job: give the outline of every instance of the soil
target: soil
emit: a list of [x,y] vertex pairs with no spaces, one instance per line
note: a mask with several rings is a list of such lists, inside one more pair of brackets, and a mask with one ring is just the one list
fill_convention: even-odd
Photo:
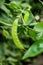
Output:
[[33,63],[27,64],[30,65],[43,65],[43,54],[41,55],[40,55],[36,58],[35,58]]

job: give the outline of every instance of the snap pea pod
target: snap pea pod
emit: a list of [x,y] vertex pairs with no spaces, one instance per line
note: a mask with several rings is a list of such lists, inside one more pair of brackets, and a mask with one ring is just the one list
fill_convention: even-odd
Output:
[[9,38],[9,34],[7,30],[3,29],[3,34],[6,38],[7,40]]
[[25,25],[29,17],[29,12],[26,12],[24,16],[24,22],[23,22]]
[[23,23],[25,25],[30,25],[34,20],[35,22],[34,18],[33,13],[32,15],[31,11],[27,11],[24,16]]
[[17,33],[18,23],[18,18],[13,22],[12,29],[12,36],[14,44],[20,49],[24,49],[24,48],[21,42],[18,37]]

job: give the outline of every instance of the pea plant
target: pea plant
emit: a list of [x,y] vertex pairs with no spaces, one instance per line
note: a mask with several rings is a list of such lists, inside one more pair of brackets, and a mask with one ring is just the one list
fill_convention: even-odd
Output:
[[0,1],[1,2],[0,5],[0,57],[1,61],[0,59],[0,65],[23,65],[23,62],[31,62],[30,56],[31,57],[35,57],[42,53],[43,53],[43,21],[36,21],[32,11],[32,7],[29,3],[28,5],[28,0],[24,2],[22,1],[24,0],[20,1],[19,0],[17,1],[18,0],[15,1],[13,0],[8,3],[5,3],[8,1],[4,0],[2,1]]

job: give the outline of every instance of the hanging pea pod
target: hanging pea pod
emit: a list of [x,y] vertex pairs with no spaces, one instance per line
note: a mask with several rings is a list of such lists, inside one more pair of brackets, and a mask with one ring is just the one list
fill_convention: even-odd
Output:
[[[24,16],[23,23],[25,25],[27,21],[29,16],[29,12],[27,11]],[[26,27],[24,32],[26,36],[27,34],[28,29]]]
[[23,23],[25,25],[29,25],[34,21],[34,17],[32,13],[29,11],[30,12],[27,11],[24,16]]
[[18,37],[17,32],[18,23],[18,19],[17,19],[13,22],[12,29],[12,36],[14,44],[20,49],[24,49],[24,48]]
[[[24,16],[23,23],[25,25],[29,25],[34,21],[34,17],[32,13],[29,11],[27,11]],[[28,32],[28,28],[24,28],[27,30],[23,32],[26,34],[26,36]]]
[[26,12],[24,16],[24,23],[23,21],[24,25],[27,21],[29,16],[29,12]]
[[6,40],[9,36],[9,35],[8,31],[7,31],[3,29],[3,34],[6,38]]

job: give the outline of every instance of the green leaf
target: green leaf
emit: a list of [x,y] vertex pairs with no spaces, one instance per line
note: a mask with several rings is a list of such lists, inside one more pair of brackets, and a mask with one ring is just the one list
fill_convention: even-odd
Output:
[[43,22],[41,22],[37,23],[34,27],[34,30],[38,32],[43,32]]
[[20,49],[24,49],[24,48],[21,42],[18,37],[17,33],[18,23],[18,19],[17,19],[13,22],[12,29],[12,36],[14,44]]
[[[5,14],[6,13],[1,13],[0,17],[0,21],[1,21],[4,23],[9,23],[7,24],[12,23],[13,19]],[[4,21],[5,22],[3,22],[3,21]]]
[[36,37],[37,40],[43,39],[43,32],[39,32]]
[[9,3],[9,7],[10,5],[13,9],[17,9],[21,8],[17,2],[13,1],[12,1]]
[[18,60],[11,57],[10,57],[6,59],[8,60],[6,61],[17,62]]
[[0,7],[4,4],[5,0],[0,0]]
[[32,44],[32,45],[28,50],[28,52],[27,50],[23,57],[23,59],[25,59],[29,57],[33,57],[38,55],[39,54],[43,52],[43,39],[41,40],[39,40]]
[[33,38],[31,39],[36,40],[36,31],[35,31],[31,29],[30,28],[29,33],[30,38]]
[[4,12],[8,14],[6,15],[10,15],[10,10],[4,5],[3,4],[1,8],[3,11],[6,11]]

